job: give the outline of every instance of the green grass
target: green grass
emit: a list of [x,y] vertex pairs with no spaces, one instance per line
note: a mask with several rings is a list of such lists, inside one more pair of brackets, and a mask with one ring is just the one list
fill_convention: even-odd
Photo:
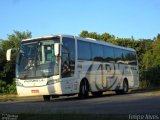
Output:
[[0,102],[13,101],[15,101],[17,99],[17,95],[13,94],[0,94]]
[[14,101],[30,101],[41,100],[42,98],[42,96],[33,96],[21,97],[17,96],[19,95],[13,94],[0,94],[0,102]]

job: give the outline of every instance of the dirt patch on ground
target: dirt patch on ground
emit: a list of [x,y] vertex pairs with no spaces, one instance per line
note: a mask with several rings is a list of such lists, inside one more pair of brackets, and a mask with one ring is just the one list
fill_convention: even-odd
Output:
[[0,102],[14,101],[31,101],[42,100],[42,96],[34,96],[24,97],[20,97],[17,95],[12,95],[8,94],[10,95],[0,95]]

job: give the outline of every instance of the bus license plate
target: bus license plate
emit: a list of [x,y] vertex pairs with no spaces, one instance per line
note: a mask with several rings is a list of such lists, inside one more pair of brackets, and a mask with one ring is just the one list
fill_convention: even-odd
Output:
[[39,90],[31,90],[32,93],[39,93]]

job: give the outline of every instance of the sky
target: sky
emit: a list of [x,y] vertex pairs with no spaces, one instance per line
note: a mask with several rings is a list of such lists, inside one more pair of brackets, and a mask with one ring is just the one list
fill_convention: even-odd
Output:
[[136,39],[144,38],[145,39],[152,39],[157,36],[158,33],[160,33],[160,0],[0,0],[0,39],[7,39],[7,34],[12,34],[14,30],[23,31],[28,31],[32,32],[32,37],[44,36],[54,34],[67,34],[74,35],[78,36],[82,30],[86,30],[90,32],[96,32],[99,34],[106,32],[121,38],[131,38],[132,36]]

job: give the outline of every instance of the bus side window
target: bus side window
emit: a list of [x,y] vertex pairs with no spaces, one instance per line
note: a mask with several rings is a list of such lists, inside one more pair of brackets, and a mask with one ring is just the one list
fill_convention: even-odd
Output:
[[78,40],[77,43],[78,59],[79,60],[85,60],[89,61],[92,60],[91,55],[91,44],[88,42],[86,42]]
[[62,67],[61,72],[62,78],[66,77],[70,77],[74,76],[75,66],[75,40],[73,38],[69,38],[65,37],[62,39],[63,44],[62,49],[62,65],[61,69]]
[[114,52],[112,47],[108,46],[103,46],[103,56],[104,62],[114,62]]
[[121,62],[121,53],[119,49],[120,48],[114,48],[115,58],[115,62],[118,63],[119,63],[120,60]]
[[103,61],[103,46],[102,45],[94,44],[92,42],[91,47],[91,49],[92,53],[91,51],[92,55],[92,60],[95,61]]

